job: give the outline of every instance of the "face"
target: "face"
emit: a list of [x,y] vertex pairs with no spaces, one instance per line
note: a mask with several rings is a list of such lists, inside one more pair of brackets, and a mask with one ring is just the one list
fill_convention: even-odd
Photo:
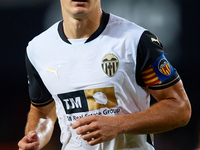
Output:
[[61,5],[63,16],[71,16],[75,18],[80,18],[91,13],[94,13],[99,11],[100,9],[100,0],[59,0],[61,1]]

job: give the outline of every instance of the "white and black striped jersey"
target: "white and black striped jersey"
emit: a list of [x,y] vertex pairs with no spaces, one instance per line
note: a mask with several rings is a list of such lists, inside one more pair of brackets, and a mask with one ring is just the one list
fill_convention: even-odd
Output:
[[71,44],[63,32],[62,21],[58,22],[47,30],[30,41],[27,49],[26,62],[29,84],[29,93],[32,105],[39,107],[47,105],[55,100],[57,110],[56,111],[61,131],[61,141],[63,145],[62,150],[72,149],[75,150],[123,150],[127,149],[132,150],[154,150],[153,146],[146,141],[147,135],[139,135],[123,134],[119,135],[113,140],[92,146],[90,146],[70,127],[78,118],[93,115],[113,116],[134,113],[145,110],[149,107],[150,100],[148,91],[144,89],[150,88],[155,90],[165,88],[177,83],[180,79],[177,71],[173,68],[165,57],[162,45],[156,36],[143,28],[133,23],[112,14],[108,14],[104,12],[99,28],[87,39],[85,43],[76,45]]

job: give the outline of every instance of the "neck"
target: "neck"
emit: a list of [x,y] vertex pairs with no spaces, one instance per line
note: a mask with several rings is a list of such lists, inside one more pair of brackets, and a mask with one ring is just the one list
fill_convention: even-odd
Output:
[[98,28],[100,24],[102,16],[102,11],[100,10],[97,12],[93,13],[90,15],[86,15],[83,17],[77,18],[79,19],[70,16],[66,17],[63,17],[63,26],[64,32],[68,39],[73,39],[86,38],[91,36]]

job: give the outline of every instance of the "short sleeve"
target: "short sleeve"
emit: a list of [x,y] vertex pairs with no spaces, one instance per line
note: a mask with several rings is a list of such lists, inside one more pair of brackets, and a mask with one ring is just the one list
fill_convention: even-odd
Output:
[[27,71],[28,83],[28,87],[29,95],[31,102],[34,106],[39,107],[44,106],[50,104],[53,100],[52,96],[51,95],[43,83],[38,73],[34,67],[31,63],[26,52],[25,57],[26,67]]
[[179,81],[180,79],[176,69],[170,64],[165,55],[162,44],[161,43],[155,35],[148,31],[145,31],[142,35],[139,42],[137,51],[137,55],[136,76],[136,80],[139,85],[143,87],[147,87],[150,89],[162,89],[171,86]]

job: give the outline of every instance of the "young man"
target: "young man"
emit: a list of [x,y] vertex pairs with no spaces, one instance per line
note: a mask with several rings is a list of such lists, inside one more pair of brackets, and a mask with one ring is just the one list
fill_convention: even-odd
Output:
[[[61,0],[61,5],[63,17],[63,21],[57,23],[49,29],[32,40],[28,45],[26,58],[29,83],[29,90],[31,101],[31,105],[24,136],[18,143],[19,150],[38,150],[45,146],[51,136],[57,116],[61,130],[61,141],[63,145],[62,150],[66,150],[70,149],[77,150],[116,150],[120,149],[141,150],[154,150],[153,146],[147,142],[147,134],[157,133],[167,131],[187,124],[190,118],[191,110],[189,101],[180,78],[177,72],[167,60],[164,54],[162,45],[156,36],[139,26],[119,17],[101,11],[100,0]],[[150,93],[158,102],[149,108],[149,97]]]

